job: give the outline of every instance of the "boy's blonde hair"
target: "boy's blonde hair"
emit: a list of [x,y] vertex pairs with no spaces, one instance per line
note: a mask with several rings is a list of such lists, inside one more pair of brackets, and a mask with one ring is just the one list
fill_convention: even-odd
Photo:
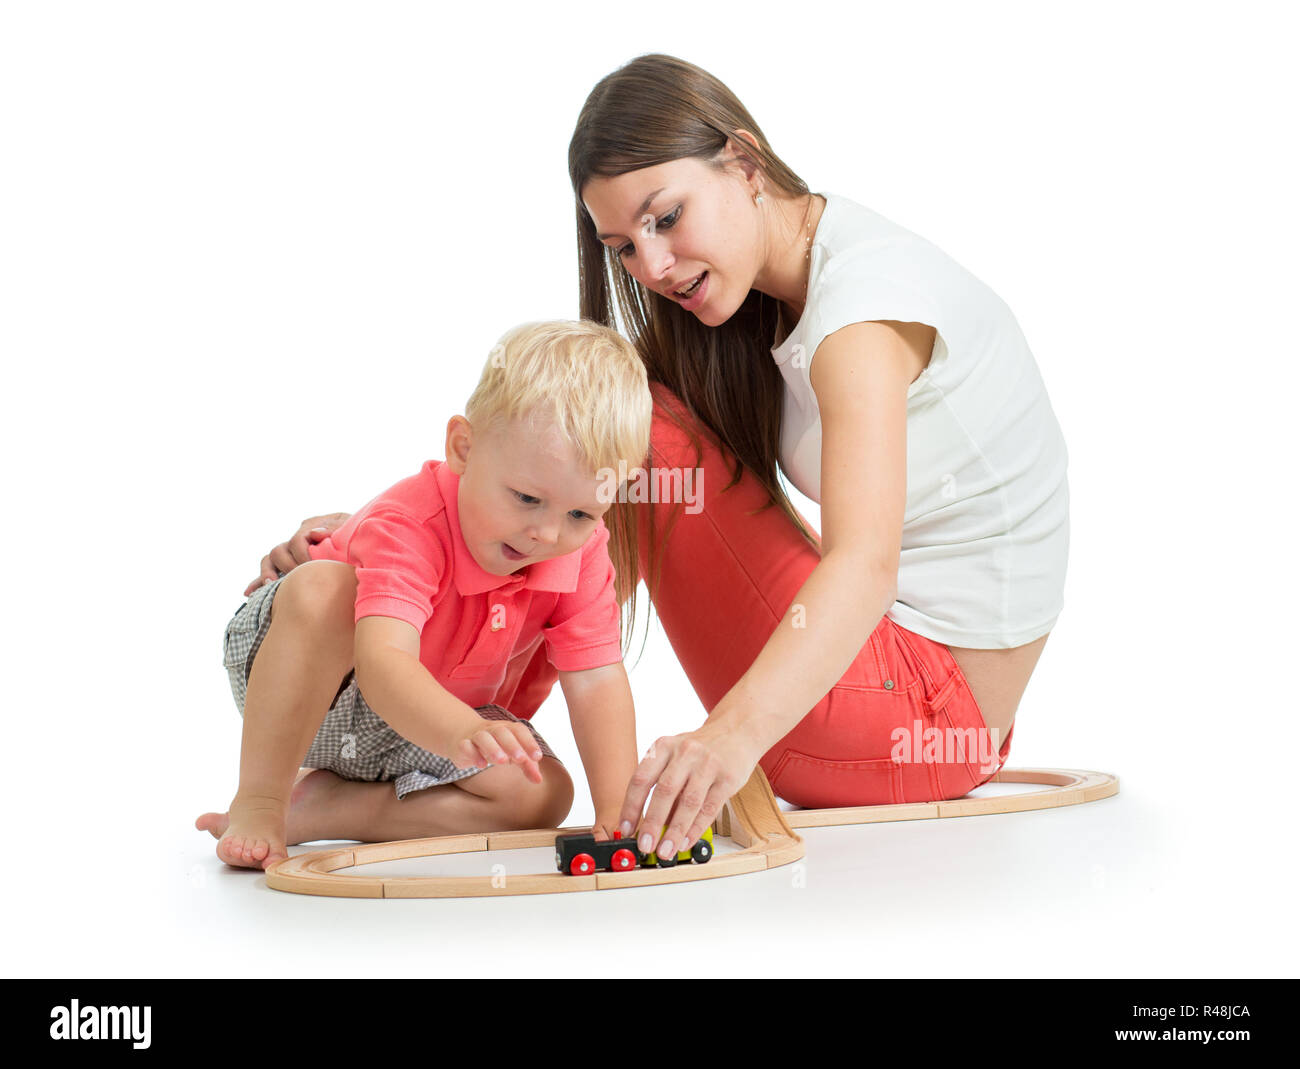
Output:
[[553,423],[595,472],[618,468],[621,460],[629,470],[643,464],[648,454],[653,404],[644,365],[633,345],[614,330],[589,320],[528,322],[505,333],[493,349],[478,384],[466,404],[465,415],[474,429],[487,428],[524,416]]

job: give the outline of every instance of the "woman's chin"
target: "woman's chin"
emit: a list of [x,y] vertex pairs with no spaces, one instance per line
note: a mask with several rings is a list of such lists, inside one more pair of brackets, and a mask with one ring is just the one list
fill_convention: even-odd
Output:
[[721,314],[715,310],[717,306],[711,303],[693,313],[701,324],[710,327],[717,327],[728,321],[738,309],[730,309]]

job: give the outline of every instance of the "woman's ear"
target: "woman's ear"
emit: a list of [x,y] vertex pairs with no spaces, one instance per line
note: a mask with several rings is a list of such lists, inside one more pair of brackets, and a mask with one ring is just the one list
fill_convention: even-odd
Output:
[[748,149],[758,149],[758,143],[753,133],[739,128],[728,142],[726,147],[728,164],[735,162],[740,168],[745,181],[754,187],[754,192],[761,192],[761,188],[755,184],[755,176],[760,174],[759,169]]

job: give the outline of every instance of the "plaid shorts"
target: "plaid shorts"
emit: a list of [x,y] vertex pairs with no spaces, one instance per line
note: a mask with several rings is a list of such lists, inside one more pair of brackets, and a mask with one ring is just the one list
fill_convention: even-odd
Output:
[[[369,708],[358,689],[354,673],[350,673],[301,763],[303,767],[331,770],[345,779],[365,781],[393,781],[398,799],[409,793],[467,778],[484,770],[477,767],[459,768],[449,759],[426,750],[402,737]],[[228,625],[224,636],[224,659],[236,703],[243,716],[249,674],[255,656],[270,626],[272,601],[281,579],[262,586],[242,604]],[[544,755],[555,758],[555,754],[529,721],[522,721],[502,707],[491,703],[476,710],[483,719],[525,723]]]

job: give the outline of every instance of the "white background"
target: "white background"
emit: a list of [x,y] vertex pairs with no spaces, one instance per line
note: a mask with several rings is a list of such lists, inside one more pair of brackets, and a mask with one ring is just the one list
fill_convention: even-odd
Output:
[[[1287,4],[745,2],[700,5],[224,3],[6,4],[0,11],[0,342],[4,359],[5,762],[4,972],[16,975],[447,975],[445,954],[486,951],[490,974],[601,973],[1250,976],[1294,973],[1296,700],[1294,567],[1296,212],[1294,29]],[[1036,355],[1069,447],[1073,538],[1065,608],[1020,708],[1011,765],[1103,769],[1123,779],[1118,798],[1057,812],[808,831],[803,886],[788,871],[608,894],[446,902],[359,902],[287,896],[220,864],[193,817],[227,803],[235,787],[240,725],[219,660],[220,635],[261,555],[309,514],[355,508],[441,451],[446,420],[460,409],[498,335],[519,321],[577,316],[575,231],[565,152],[580,105],[600,76],[652,50],[682,56],[721,77],[748,107],[778,153],[815,189],[852,197],[935,242],[1011,304]],[[699,723],[699,705],[659,632],[632,674],[641,744]],[[536,723],[578,769],[558,688]],[[581,796],[569,821],[591,815]]]

